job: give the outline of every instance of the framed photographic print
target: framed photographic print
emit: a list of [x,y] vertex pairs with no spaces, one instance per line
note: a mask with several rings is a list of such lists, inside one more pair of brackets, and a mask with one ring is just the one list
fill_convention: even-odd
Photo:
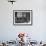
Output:
[[13,10],[13,24],[16,25],[32,25],[32,10]]

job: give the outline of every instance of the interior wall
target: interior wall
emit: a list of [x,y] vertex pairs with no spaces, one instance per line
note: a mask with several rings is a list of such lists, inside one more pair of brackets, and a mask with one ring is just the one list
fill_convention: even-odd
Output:
[[[46,33],[46,1],[44,0],[16,0],[16,1],[13,5],[9,2],[7,1],[9,0],[0,0],[0,40],[15,40],[15,38],[16,38],[18,33],[21,32],[25,32],[30,34],[31,35],[31,39],[39,41],[44,40],[42,41],[46,40],[46,35],[45,37]],[[33,21],[32,19],[33,23],[32,26],[14,26],[13,23],[13,10],[32,10],[33,12]]]

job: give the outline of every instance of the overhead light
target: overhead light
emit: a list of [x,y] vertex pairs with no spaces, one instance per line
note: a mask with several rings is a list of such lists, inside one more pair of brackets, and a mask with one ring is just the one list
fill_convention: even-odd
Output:
[[12,4],[17,1],[14,0],[8,0],[8,2],[11,2]]

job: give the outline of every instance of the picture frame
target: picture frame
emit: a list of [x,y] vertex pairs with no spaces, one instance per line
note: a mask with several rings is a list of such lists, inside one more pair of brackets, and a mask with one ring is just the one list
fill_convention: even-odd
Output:
[[13,10],[13,25],[32,25],[32,10]]

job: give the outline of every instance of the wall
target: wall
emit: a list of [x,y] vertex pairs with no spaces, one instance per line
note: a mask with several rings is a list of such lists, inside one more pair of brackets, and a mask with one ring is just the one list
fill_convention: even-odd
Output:
[[[13,5],[9,2],[6,0],[0,0],[0,40],[12,40],[10,39],[14,40],[15,40],[15,39],[17,36],[18,32],[23,32],[30,33],[31,34],[31,38],[34,40],[41,41],[39,40],[44,40],[42,41],[46,40],[46,1],[44,0],[17,0]],[[32,9],[33,11],[33,25],[31,26],[14,26],[13,23],[13,10],[22,10],[20,9],[25,10],[23,9],[30,10]]]

